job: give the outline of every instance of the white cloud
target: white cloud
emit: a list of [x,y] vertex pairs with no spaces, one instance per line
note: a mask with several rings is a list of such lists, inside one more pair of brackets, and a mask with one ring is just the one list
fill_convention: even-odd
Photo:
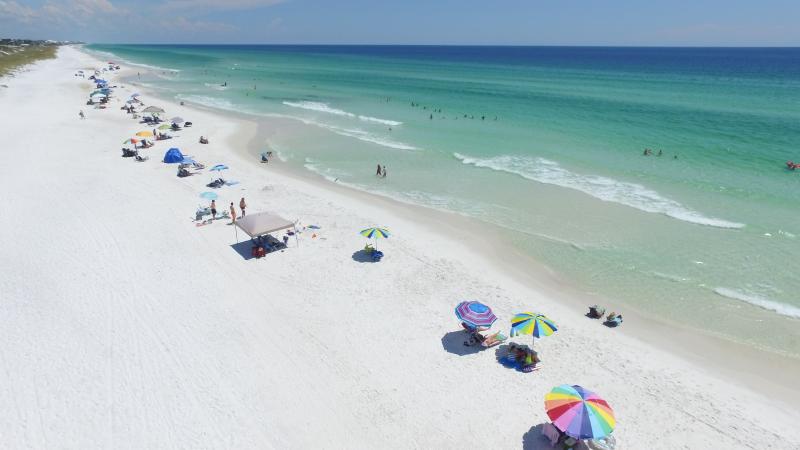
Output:
[[10,1],[0,0],[0,19],[11,19],[25,23],[29,23],[37,17],[37,12],[33,9],[25,5],[21,5],[15,1]]
[[237,30],[237,27],[226,23],[199,21],[190,20],[182,16],[178,16],[171,19],[162,21],[161,24],[165,29],[177,29],[182,31],[204,33],[217,33],[228,32]]
[[183,10],[187,12],[197,12],[210,9],[223,10],[235,10],[250,9],[273,6],[285,2],[286,0],[190,0],[167,0],[160,7],[172,10]]
[[21,5],[15,1],[0,0],[0,18],[8,18],[25,23],[37,21],[60,23],[71,22],[79,24],[83,24],[98,16],[123,11],[119,10],[108,0],[47,0],[40,8],[36,9],[27,6]]

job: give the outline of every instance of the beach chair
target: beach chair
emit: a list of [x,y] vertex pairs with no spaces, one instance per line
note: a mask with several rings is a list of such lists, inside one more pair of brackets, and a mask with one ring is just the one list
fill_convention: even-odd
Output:
[[562,434],[552,423],[548,422],[542,426],[542,431],[541,429],[542,434],[549,442],[551,447],[553,447],[558,443],[561,438]]
[[541,362],[536,351],[526,346],[512,343],[507,347],[506,364],[510,367],[515,367],[520,371],[524,373],[529,373],[538,370],[541,364]]
[[481,346],[485,348],[490,348],[501,344],[509,338],[501,332],[498,332],[488,336],[481,342]]
[[202,221],[204,216],[209,215],[211,215],[211,212],[210,207],[198,207],[196,211],[195,218],[196,221]]
[[462,343],[466,346],[473,346],[479,344],[483,345],[483,342],[487,339],[481,334],[475,330],[467,330],[468,335],[468,339]]
[[216,189],[221,187],[225,185],[225,180],[221,178],[214,180],[206,185],[207,187]]
[[614,450],[616,445],[616,440],[613,435],[609,435],[599,439],[592,439],[583,441],[585,445],[589,450]]

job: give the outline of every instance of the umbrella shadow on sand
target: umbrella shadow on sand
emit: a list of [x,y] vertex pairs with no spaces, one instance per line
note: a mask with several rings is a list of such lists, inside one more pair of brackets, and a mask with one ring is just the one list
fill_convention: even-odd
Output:
[[499,364],[506,368],[516,370],[521,372],[521,369],[519,363],[510,359],[509,358],[509,353],[508,349],[509,347],[506,343],[497,347],[495,351],[495,355],[497,360]]
[[532,427],[522,436],[522,446],[523,450],[543,450],[547,449],[550,450],[554,447],[551,447],[549,442],[542,434],[542,430],[544,423]]
[[378,262],[373,259],[372,253],[362,249],[353,253],[352,258],[355,261],[361,263],[371,263]]
[[460,356],[464,356],[478,353],[485,348],[480,345],[474,345],[468,346],[463,344],[470,338],[463,330],[459,330],[446,333],[441,340],[444,350],[450,353]]

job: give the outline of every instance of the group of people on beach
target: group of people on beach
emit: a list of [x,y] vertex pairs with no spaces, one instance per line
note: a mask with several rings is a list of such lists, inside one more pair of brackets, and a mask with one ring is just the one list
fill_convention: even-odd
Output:
[[[233,202],[231,202],[229,207],[230,215],[232,219],[231,224],[235,223],[237,218],[237,213]],[[216,216],[218,212],[216,202],[213,198],[210,204],[210,208],[212,216],[212,220],[216,220]],[[242,218],[246,216],[246,211],[247,205],[243,196],[239,203],[239,207],[241,214]]]
[[[610,312],[606,317],[604,324],[610,327],[616,327],[622,324],[623,320],[622,315],[615,312]],[[597,305],[593,305],[589,307],[589,312],[586,316],[593,319],[602,319],[605,314],[605,308]]]

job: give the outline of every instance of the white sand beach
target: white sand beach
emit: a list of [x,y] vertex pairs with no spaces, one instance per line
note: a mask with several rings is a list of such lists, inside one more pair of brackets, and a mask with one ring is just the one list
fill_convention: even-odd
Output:
[[[605,327],[551,294],[560,288],[556,281],[525,282],[501,264],[503,252],[454,232],[436,216],[388,201],[369,201],[371,196],[283,170],[279,163],[259,164],[248,147],[257,130],[254,123],[161,99],[108,75],[117,88],[107,110],[84,105],[94,86],[74,72],[100,66],[100,62],[72,47],[61,47],[58,59],[36,63],[0,88],[3,140],[0,158],[4,178],[0,288],[0,404],[0,445],[4,448],[437,448],[550,449],[540,429],[548,420],[542,399],[553,386],[577,383],[602,395],[615,410],[617,449],[799,449],[797,391],[787,393],[785,383],[773,386],[760,376],[704,364],[697,356],[684,358],[651,343],[659,339],[669,347],[668,330],[653,338],[637,334],[634,314],[618,330]],[[213,174],[206,170],[178,179],[175,166],[160,162],[169,147],[177,147],[208,167],[221,163],[231,167],[221,175],[240,184],[217,189],[219,210],[245,197],[249,214],[268,210],[299,223],[302,234],[284,250],[259,259],[245,259],[234,247],[238,235],[228,219],[197,227],[193,215]],[[522,373],[499,365],[494,349],[468,348],[452,308],[466,298],[489,303],[499,318],[493,329],[508,332],[510,316],[521,311],[543,311],[560,326],[555,334],[535,341],[543,362],[538,372]],[[132,92],[141,92],[143,101],[194,123],[140,154],[151,157],[142,164],[119,156],[123,141],[147,127],[119,109]],[[375,225],[388,227],[394,235],[378,244],[386,255],[380,263],[358,262],[354,256],[367,242],[357,231]],[[734,359],[747,368],[749,352],[708,355],[708,361]],[[786,380],[799,376],[796,364],[787,364],[776,377]],[[199,135],[208,136],[211,144],[198,145]],[[530,335],[512,339],[530,344]]]

